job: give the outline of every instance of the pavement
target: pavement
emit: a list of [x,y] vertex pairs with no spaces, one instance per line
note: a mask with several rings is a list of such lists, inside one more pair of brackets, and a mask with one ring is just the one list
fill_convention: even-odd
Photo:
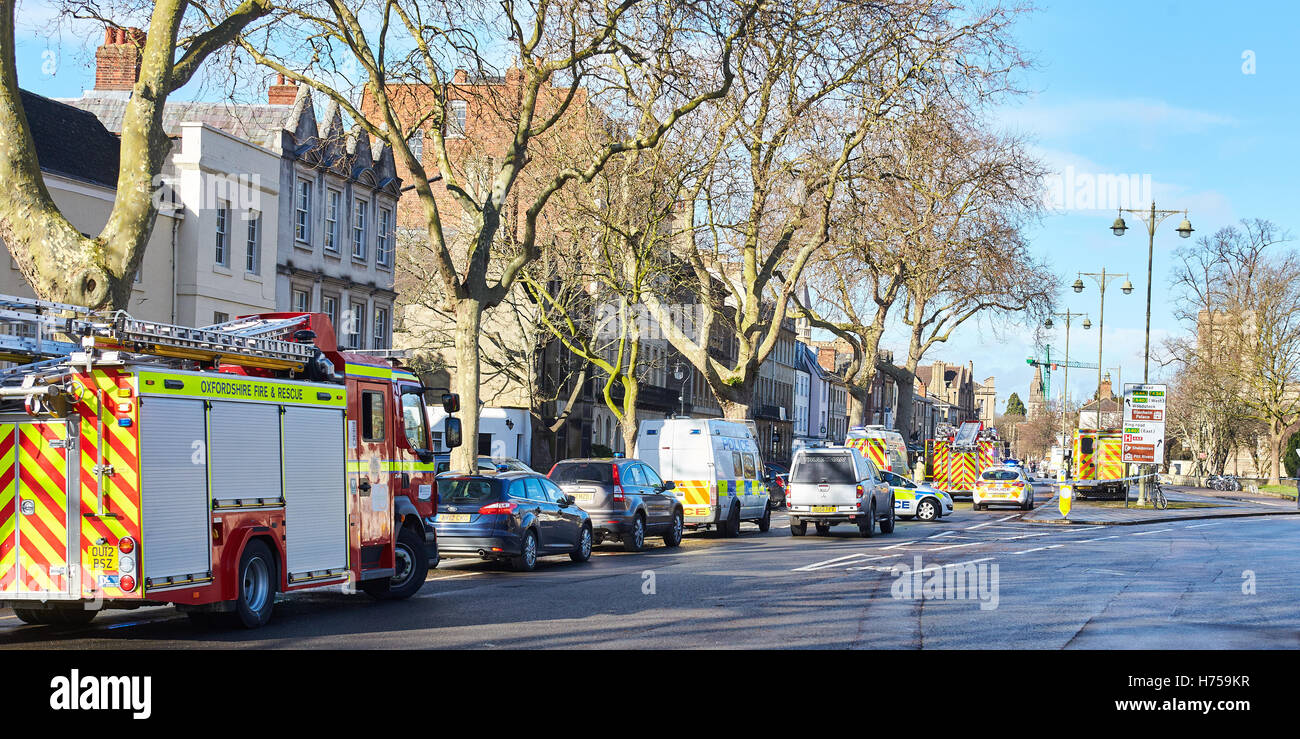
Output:
[[1070,525],[1125,525],[1219,518],[1296,514],[1300,512],[1293,501],[1265,494],[1254,494],[1242,492],[1221,492],[1202,488],[1166,487],[1166,498],[1172,503],[1196,503],[1196,507],[1159,510],[1149,508],[1117,507],[1114,501],[1099,502],[1073,499],[1069,517],[1063,517],[1059,511],[1055,482],[1048,487],[1050,497],[1046,503],[1022,518],[1027,523]]
[[[667,549],[655,538],[643,554],[624,553],[617,545],[601,545],[585,565],[560,557],[544,558],[535,573],[518,573],[474,559],[444,560],[415,598],[384,603],[328,589],[279,598],[270,625],[254,631],[197,628],[174,609],[164,606],[103,613],[85,627],[28,626],[0,609],[0,649],[512,649],[800,649],[809,648],[986,649],[1229,649],[1300,648],[1300,558],[1294,557],[1300,514],[1208,520],[1143,523],[1117,528],[1103,525],[1043,526],[1014,509],[973,510],[964,501],[953,514],[936,522],[900,521],[894,533],[863,539],[852,526],[835,526],[828,536],[791,537],[785,512],[777,512],[767,534],[746,523],[738,539],[724,539],[712,532],[690,532],[679,548]],[[1051,494],[1045,485],[1038,498],[1046,508]]]

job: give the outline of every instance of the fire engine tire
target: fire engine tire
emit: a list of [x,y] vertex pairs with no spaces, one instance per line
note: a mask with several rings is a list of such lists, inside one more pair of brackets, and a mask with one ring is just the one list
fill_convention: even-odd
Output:
[[771,511],[770,507],[765,510],[764,515],[758,522],[759,531],[765,533],[770,530],[771,524]]
[[679,509],[674,511],[673,520],[668,530],[663,536],[663,542],[665,547],[674,548],[680,545],[683,537],[684,525],[683,512]]
[[590,558],[592,549],[592,533],[590,527],[584,525],[580,531],[577,547],[570,555],[571,560],[577,563],[587,562]]
[[630,530],[622,535],[622,541],[623,547],[626,552],[639,552],[643,550],[645,545],[645,518],[639,514],[634,517],[632,525]]
[[894,532],[896,520],[895,516],[894,501],[891,495],[887,515],[880,521],[880,532],[887,535]]
[[278,578],[276,564],[267,545],[261,541],[253,540],[246,545],[241,555],[237,572],[237,595],[234,614],[236,624],[251,629],[265,625],[269,621],[273,609]]
[[521,555],[510,558],[510,565],[515,571],[524,572],[535,570],[537,562],[537,534],[530,528],[525,534],[521,547]]
[[43,609],[13,608],[16,617],[25,623],[33,625],[44,625],[54,623],[48,618],[52,615],[52,611]]
[[791,535],[801,537],[806,535],[807,529],[807,523],[802,521],[792,521],[790,524],[790,529]]
[[404,527],[399,530],[394,552],[396,572],[392,578],[365,582],[362,587],[368,595],[380,600],[401,600],[411,597],[424,585],[428,570],[428,556],[423,536],[411,527]]
[[724,538],[734,538],[740,535],[740,510],[738,504],[733,504],[730,509],[727,519],[720,525],[720,532]]

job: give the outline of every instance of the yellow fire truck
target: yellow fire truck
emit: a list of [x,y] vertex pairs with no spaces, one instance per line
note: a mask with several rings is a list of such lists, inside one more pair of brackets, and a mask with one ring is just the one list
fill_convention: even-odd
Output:
[[[426,520],[436,514],[434,462],[423,388],[415,376],[385,358],[337,349],[333,327],[324,314],[278,313],[250,316],[212,327],[194,328],[137,320],[123,312],[101,314],[70,305],[0,295],[0,320],[12,329],[0,337],[0,360],[26,363],[0,371],[0,603],[28,623],[85,624],[101,609],[173,604],[202,624],[217,617],[251,629],[269,621],[276,594],[323,587],[358,588],[382,600],[410,597],[423,584],[430,561],[436,563],[436,538]],[[448,446],[458,445],[459,420],[448,418]],[[444,409],[456,411],[455,395],[443,395]]]
[[1079,429],[1075,433],[1073,444],[1073,485],[1075,498],[1103,498],[1122,499],[1128,494],[1128,484],[1125,480],[1125,466],[1122,462],[1122,430]]
[[955,497],[959,495],[970,496],[974,490],[976,482],[983,471],[1000,463],[1003,457],[1004,445],[997,437],[996,430],[991,428],[985,429],[981,422],[967,422],[951,433],[926,441],[926,478],[935,487]]

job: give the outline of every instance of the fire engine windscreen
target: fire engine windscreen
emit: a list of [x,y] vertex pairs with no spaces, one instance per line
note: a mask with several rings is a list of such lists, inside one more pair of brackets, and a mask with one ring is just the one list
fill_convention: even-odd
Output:
[[852,484],[857,482],[852,456],[848,454],[809,454],[796,459],[788,481],[795,483],[815,483]]

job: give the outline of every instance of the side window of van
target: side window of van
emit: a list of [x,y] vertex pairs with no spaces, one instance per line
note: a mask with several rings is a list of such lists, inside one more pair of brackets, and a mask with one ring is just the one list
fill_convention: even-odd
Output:
[[744,477],[747,479],[754,479],[756,476],[756,467],[754,457],[752,454],[746,453],[743,458],[744,460]]
[[743,471],[744,467],[741,453],[733,451],[732,455],[733,469],[733,478],[739,478],[743,476]]

